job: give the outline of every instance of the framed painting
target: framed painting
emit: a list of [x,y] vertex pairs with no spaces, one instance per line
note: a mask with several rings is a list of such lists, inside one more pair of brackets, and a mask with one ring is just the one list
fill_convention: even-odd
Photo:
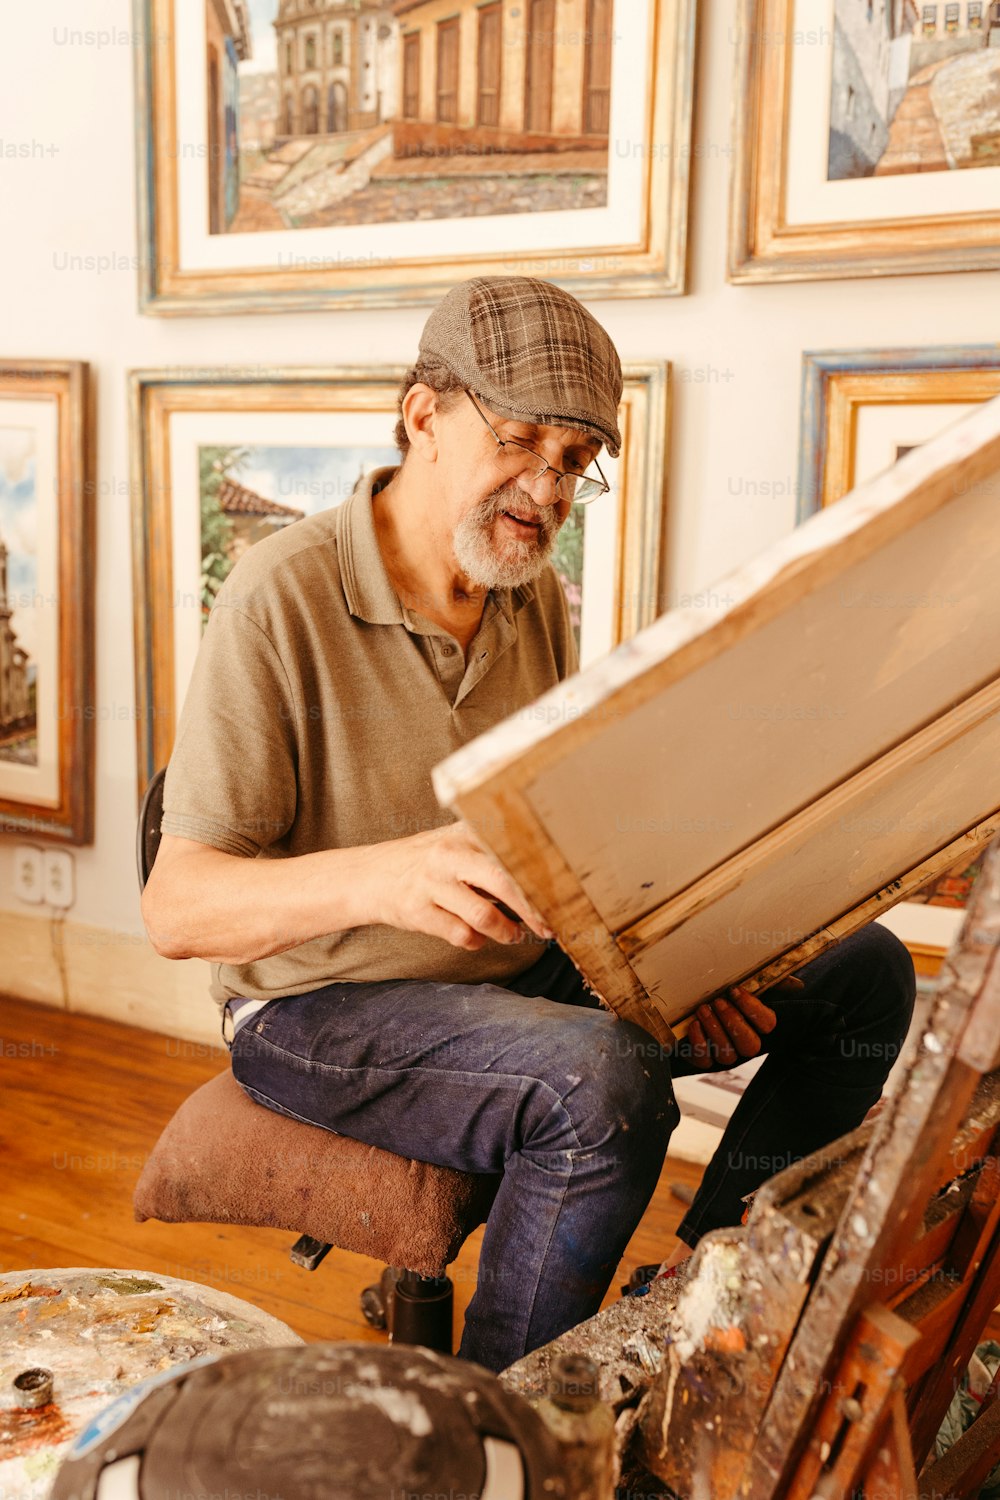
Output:
[[99,716],[94,679],[94,417],[89,367],[78,361],[14,360],[0,362],[0,832],[77,844],[93,842],[94,724]]
[[795,280],[985,269],[1000,267],[1000,6],[993,0],[742,0],[731,35],[737,54],[729,265],[731,281]]
[[449,0],[134,0],[137,34],[138,181],[141,309],[153,315],[396,306],[436,301],[453,283],[477,274],[526,274],[558,282],[584,298],[677,294],[684,291],[696,0],[526,0],[522,5]]
[[[856,486],[883,471],[1000,392],[1000,344],[955,347],[807,352],[804,357],[798,504],[799,521],[839,500]],[[966,860],[894,908],[888,922],[908,944],[918,969],[934,974],[958,929],[978,864]],[[957,596],[928,600],[943,611],[943,626],[962,601]]]
[[[176,722],[212,601],[241,552],[277,529],[346,500],[363,473],[400,460],[392,438],[403,366],[347,369],[278,369],[247,374],[236,368],[136,371],[130,375],[138,793],[170,756]],[[619,415],[623,444],[619,458],[600,460],[612,492],[593,504],[575,508],[562,529],[553,562],[564,584],[584,664],[596,659],[656,617],[667,464],[669,365],[658,363],[625,365],[625,387]]]

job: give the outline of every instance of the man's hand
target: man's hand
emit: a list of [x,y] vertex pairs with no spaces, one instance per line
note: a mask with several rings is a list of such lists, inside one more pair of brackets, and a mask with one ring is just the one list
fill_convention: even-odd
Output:
[[[703,1003],[698,1007],[686,1036],[679,1042],[675,1052],[679,1072],[691,1073],[728,1069],[759,1054],[763,1037],[773,1030],[778,1018],[774,1010],[741,986],[732,986],[727,998],[720,996]],[[779,990],[799,990],[804,987],[801,980],[790,976],[773,987]]]
[[[514,880],[483,847],[469,825],[462,821],[411,836],[370,846],[363,851],[362,878],[365,887],[363,903],[370,922],[428,934],[470,951],[480,950],[488,939],[509,944],[525,940],[521,922],[541,939],[550,940],[554,934]],[[503,915],[496,902],[511,910],[517,921]]]

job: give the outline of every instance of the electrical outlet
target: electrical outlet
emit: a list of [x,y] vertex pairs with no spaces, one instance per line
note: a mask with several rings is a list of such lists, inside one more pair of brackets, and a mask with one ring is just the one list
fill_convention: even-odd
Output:
[[17,845],[15,849],[14,884],[15,895],[22,901],[30,903],[40,903],[43,899],[42,851],[39,847],[28,845]]
[[57,849],[44,851],[42,866],[44,899],[51,906],[63,909],[72,906],[74,899],[74,866],[72,854],[68,850]]

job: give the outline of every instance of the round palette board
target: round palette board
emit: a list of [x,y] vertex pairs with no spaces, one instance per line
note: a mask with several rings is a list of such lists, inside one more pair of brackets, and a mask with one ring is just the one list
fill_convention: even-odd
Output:
[[[143,1271],[85,1268],[58,1268],[0,1274],[0,1500],[46,1500],[54,1477],[73,1440],[96,1416],[137,1383],[193,1360],[246,1351],[304,1343],[287,1325],[238,1297],[197,1283]],[[52,1371],[52,1400],[34,1408],[21,1405],[13,1381],[25,1371],[40,1368]]]

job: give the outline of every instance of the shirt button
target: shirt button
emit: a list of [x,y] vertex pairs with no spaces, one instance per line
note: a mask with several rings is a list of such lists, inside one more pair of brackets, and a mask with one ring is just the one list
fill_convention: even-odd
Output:
[[455,651],[455,647],[451,644],[445,643],[441,648],[442,655],[447,657],[453,655]]

